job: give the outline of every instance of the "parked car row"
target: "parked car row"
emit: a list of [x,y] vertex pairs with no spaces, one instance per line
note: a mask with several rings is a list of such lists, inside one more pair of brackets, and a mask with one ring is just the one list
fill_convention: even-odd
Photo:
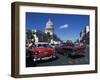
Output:
[[69,44],[71,43],[67,43],[65,44],[61,44],[55,47],[55,48],[57,52],[57,53],[61,53],[63,55],[84,55],[86,47],[85,44],[81,43],[73,43]]
[[36,44],[32,44],[32,43],[28,45],[30,46],[26,46],[26,58],[32,58],[34,62],[43,60],[47,60],[56,58],[56,53],[59,53],[63,55],[68,55],[66,56],[71,55],[78,55],[76,54],[80,55],[84,55],[86,46],[82,43],[71,43],[67,42],[69,43],[55,44],[42,43]]

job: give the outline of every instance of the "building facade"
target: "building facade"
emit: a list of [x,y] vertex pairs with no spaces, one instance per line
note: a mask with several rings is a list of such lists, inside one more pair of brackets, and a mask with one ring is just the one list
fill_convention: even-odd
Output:
[[79,42],[85,42],[83,43],[89,44],[90,34],[90,28],[91,27],[87,26],[80,32]]

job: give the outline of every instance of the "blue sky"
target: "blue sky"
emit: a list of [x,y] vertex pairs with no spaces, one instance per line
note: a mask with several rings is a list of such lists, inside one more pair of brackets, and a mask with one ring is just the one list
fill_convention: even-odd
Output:
[[80,15],[66,14],[58,14],[44,13],[40,13],[26,12],[26,29],[36,29],[36,28],[42,31],[46,30],[45,29],[46,23],[50,18],[54,24],[54,29],[55,35],[56,33],[58,37],[65,41],[68,40],[76,41],[76,39],[78,39],[80,31],[85,28],[86,25],[89,25],[89,15]]

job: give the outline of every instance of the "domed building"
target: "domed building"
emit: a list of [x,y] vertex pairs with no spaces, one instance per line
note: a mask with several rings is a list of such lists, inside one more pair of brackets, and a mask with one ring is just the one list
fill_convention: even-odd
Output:
[[58,38],[56,34],[54,32],[54,25],[52,21],[50,20],[52,19],[49,19],[46,24],[45,31],[46,35],[47,34],[49,42],[52,44],[57,44],[61,42],[60,38]]
[[52,21],[50,20],[52,19],[49,19],[46,24],[45,31],[46,35],[48,33],[51,35],[55,34],[54,33],[54,25]]
[[54,32],[54,25],[52,21],[51,20],[50,18],[47,22],[45,27],[45,31],[42,31],[38,29],[36,29],[29,31],[33,34],[30,34],[34,37],[30,39],[33,40],[34,40],[35,43],[42,42],[47,42],[51,44],[59,44],[61,41],[59,37],[58,39],[58,37]]

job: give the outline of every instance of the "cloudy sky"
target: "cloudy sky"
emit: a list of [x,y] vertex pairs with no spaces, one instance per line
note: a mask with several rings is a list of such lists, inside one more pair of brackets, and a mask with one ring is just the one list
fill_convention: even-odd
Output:
[[36,13],[26,12],[26,29],[36,29],[36,28],[42,31],[46,30],[45,29],[46,23],[50,18],[51,20],[54,24],[54,29],[55,35],[56,33],[58,37],[62,39],[61,40],[65,41],[68,40],[76,41],[76,40],[79,36],[80,31],[87,25],[89,25],[89,16],[87,15],[80,15],[66,14],[58,14],[44,13]]

